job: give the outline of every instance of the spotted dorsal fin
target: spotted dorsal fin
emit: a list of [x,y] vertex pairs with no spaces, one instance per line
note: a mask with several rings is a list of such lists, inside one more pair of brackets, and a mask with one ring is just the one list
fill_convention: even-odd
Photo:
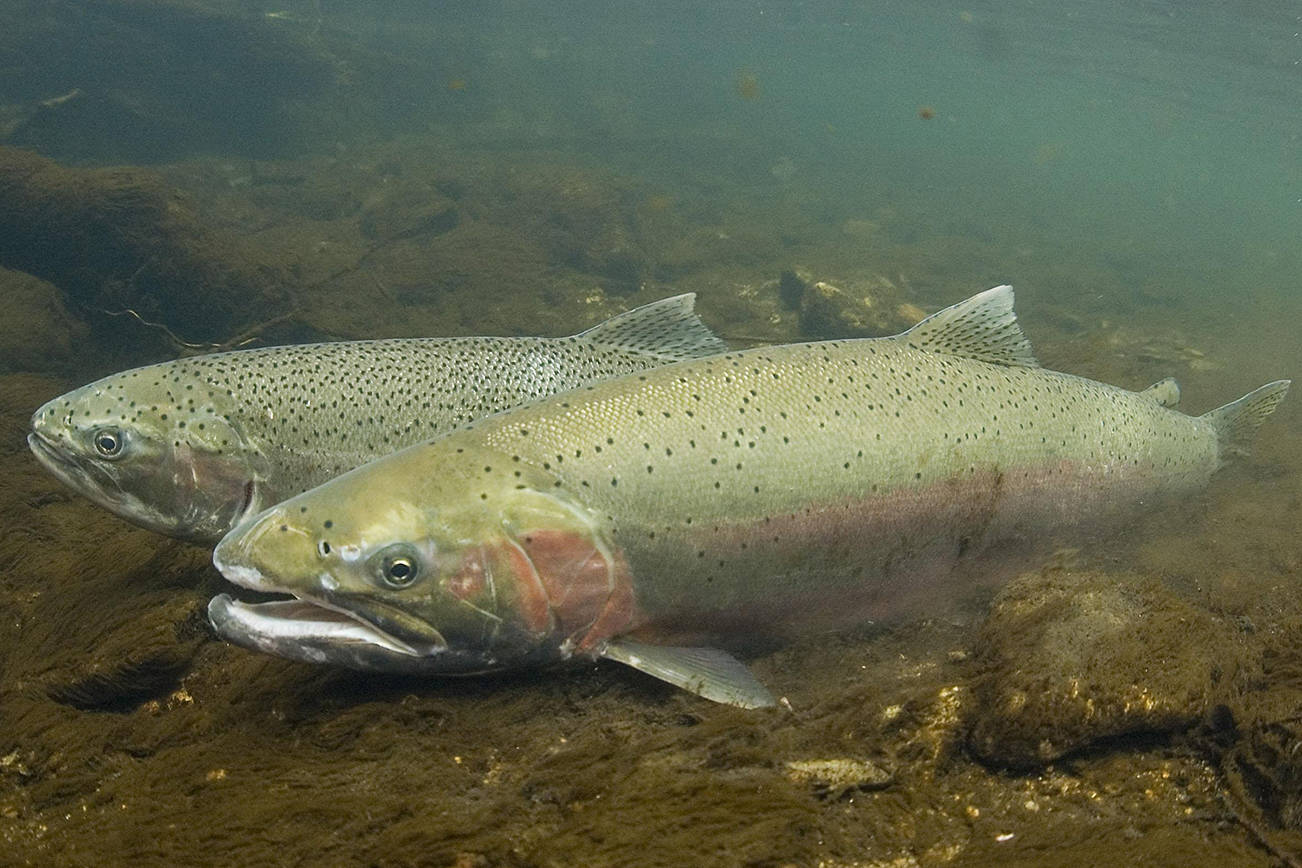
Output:
[[899,337],[918,350],[962,357],[1000,365],[1027,367],[1038,367],[1029,342],[1021,330],[1013,308],[1014,295],[1011,285],[1001,285],[985,291],[935,313],[918,323]]
[[686,293],[646,304],[615,316],[581,333],[575,337],[601,345],[659,357],[669,361],[708,356],[727,351],[727,345],[703,323],[694,311],[695,293]]

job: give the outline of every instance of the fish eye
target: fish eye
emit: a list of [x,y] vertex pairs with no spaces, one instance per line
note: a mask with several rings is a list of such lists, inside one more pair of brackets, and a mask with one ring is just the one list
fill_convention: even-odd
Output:
[[375,571],[379,580],[384,586],[394,589],[401,589],[409,586],[416,580],[420,573],[418,556],[413,547],[404,543],[399,543],[387,547],[376,554],[373,560]]
[[124,448],[126,439],[122,431],[116,427],[106,426],[93,431],[92,442],[97,453],[102,457],[112,459],[120,457]]

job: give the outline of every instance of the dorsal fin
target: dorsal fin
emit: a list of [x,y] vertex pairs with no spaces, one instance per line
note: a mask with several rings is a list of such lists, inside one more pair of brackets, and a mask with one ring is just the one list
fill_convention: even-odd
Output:
[[1167,408],[1175,408],[1179,404],[1181,397],[1180,387],[1174,378],[1167,377],[1138,392],[1142,396],[1149,397],[1160,405]]
[[602,345],[660,357],[667,361],[708,356],[728,351],[727,345],[701,321],[694,311],[695,293],[686,293],[646,304],[615,316],[575,336]]
[[1038,367],[1029,342],[1021,331],[1013,309],[1014,294],[1011,285],[1001,285],[985,291],[935,313],[918,323],[900,336],[912,347],[924,351],[964,357],[994,364],[1025,367]]

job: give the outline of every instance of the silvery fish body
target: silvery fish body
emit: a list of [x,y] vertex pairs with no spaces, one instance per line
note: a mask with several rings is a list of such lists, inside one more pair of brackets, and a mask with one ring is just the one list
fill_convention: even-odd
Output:
[[586,655],[614,658],[711,698],[746,706],[769,704],[771,696],[717,645],[880,617],[928,595],[963,561],[994,549],[1131,511],[1203,487],[1230,453],[1240,450],[1285,394],[1287,381],[1274,382],[1229,405],[1195,418],[1169,408],[1177,393],[1170,381],[1138,393],[1038,367],[1013,315],[1011,288],[1001,286],[938,313],[898,337],[765,347],[671,365],[593,385],[484,420],[358,469],[253,518],[223,539],[214,562],[231,581],[259,590],[292,593],[295,601],[250,606],[221,596],[209,612],[220,633],[237,643],[285,656],[374,669],[466,673]]
[[66,484],[127,520],[163,533],[197,541],[214,542],[244,517],[382,455],[445,432],[474,419],[602,379],[727,349],[694,315],[694,295],[686,294],[651,303],[613,318],[581,334],[563,338],[497,337],[398,339],[270,347],[187,358],[117,373],[50,401],[34,413],[29,444],[37,458]]

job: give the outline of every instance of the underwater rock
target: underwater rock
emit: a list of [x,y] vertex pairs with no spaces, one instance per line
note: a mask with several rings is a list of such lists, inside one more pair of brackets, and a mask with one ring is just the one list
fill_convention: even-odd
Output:
[[0,372],[49,372],[66,370],[75,362],[89,331],[86,325],[69,314],[56,287],[36,277],[23,273],[0,268],[0,296],[6,301],[6,315],[0,319]]
[[626,178],[609,171],[530,163],[503,179],[496,195],[482,203],[486,215],[508,225],[516,225],[545,247],[554,264],[599,277],[601,289],[610,294],[625,295],[636,292],[651,273],[653,260],[638,219],[638,205],[645,193]]
[[913,325],[901,311],[903,303],[897,288],[884,278],[853,284],[850,291],[821,280],[806,287],[799,300],[799,317],[802,331],[811,338],[824,339],[869,337],[896,334]]
[[1188,727],[1208,713],[1240,663],[1228,629],[1206,614],[1187,605],[1153,580],[1094,573],[1053,571],[1020,577],[1000,593],[981,631],[978,659],[981,670],[973,686],[974,699],[968,742],[972,751],[985,761],[1017,768],[1036,767],[1106,739],[1133,734],[1164,733]]
[[864,791],[882,789],[894,782],[895,777],[892,771],[872,761],[843,758],[789,761],[785,763],[787,776],[794,781],[810,786],[820,798],[839,798],[858,789]]
[[802,300],[809,286],[808,279],[796,270],[788,269],[782,271],[779,277],[778,288],[779,298],[784,308],[790,310],[796,310],[800,308]]
[[451,230],[458,224],[459,216],[455,204],[432,188],[422,184],[413,185],[398,183],[374,196],[363,205],[359,221],[360,232],[367,238],[387,241],[423,235],[439,235]]
[[[1250,798],[1255,807],[1258,820],[1265,819],[1272,827],[1293,833],[1295,837],[1302,833],[1302,758],[1302,729],[1294,719],[1252,725],[1243,738],[1223,759],[1222,770],[1237,795]],[[1295,843],[1302,843],[1301,837]]]
[[286,311],[291,303],[287,274],[270,253],[234,236],[205,226],[184,196],[149,171],[131,168],[71,169],[27,152],[0,147],[0,264],[47,280],[80,305],[104,311],[134,310],[146,319],[158,322],[190,341],[222,341]]
[[585,252],[586,260],[590,269],[605,278],[604,287],[613,294],[626,295],[639,291],[644,277],[650,270],[649,257],[621,226],[602,237]]
[[[1215,711],[1205,732],[1197,733],[1207,754],[1219,757],[1219,770],[1227,785],[1227,797],[1238,818],[1276,855],[1302,853],[1302,721],[1297,714],[1302,702],[1302,617],[1289,589],[1271,597],[1270,627],[1259,631],[1248,618],[1244,628],[1264,638],[1258,667],[1245,682],[1245,689]],[[1282,864],[1295,863],[1281,857]]]

